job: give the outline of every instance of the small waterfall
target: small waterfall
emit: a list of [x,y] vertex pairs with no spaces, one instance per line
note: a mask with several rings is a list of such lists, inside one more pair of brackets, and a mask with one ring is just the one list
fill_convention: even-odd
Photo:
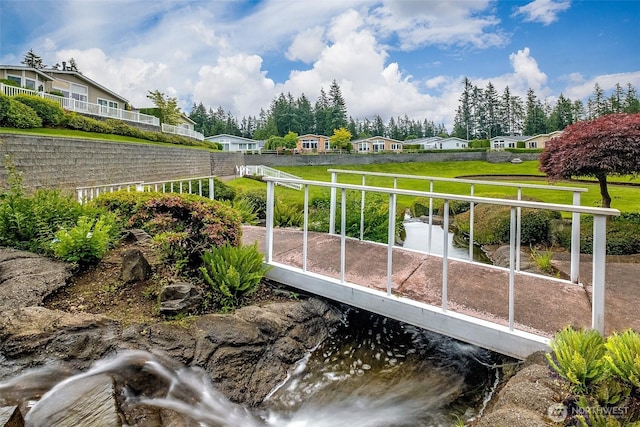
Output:
[[30,370],[0,384],[0,404],[7,405],[32,400],[32,406],[25,419],[28,426],[49,425],[52,416],[57,419],[67,416],[61,412],[78,412],[76,407],[69,408],[68,403],[89,400],[94,396],[86,396],[86,384],[102,376],[115,386],[119,407],[149,406],[174,410],[203,426],[248,427],[270,426],[285,427],[327,427],[339,425],[354,427],[448,426],[454,424],[456,417],[471,419],[483,409],[483,402],[492,389],[497,373],[491,368],[493,353],[394,320],[348,308],[344,325],[296,365],[285,382],[272,392],[260,408],[248,409],[229,400],[214,387],[205,371],[197,367],[186,367],[172,359],[139,350],[126,350],[96,362],[86,372],[74,372],[57,364]]

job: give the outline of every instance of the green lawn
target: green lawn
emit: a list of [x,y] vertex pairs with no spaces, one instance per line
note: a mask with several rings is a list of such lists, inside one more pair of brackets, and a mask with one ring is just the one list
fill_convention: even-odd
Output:
[[152,141],[145,139],[120,135],[91,132],[69,129],[47,128],[20,129],[4,127],[0,127],[0,134],[8,134],[29,135],[55,137],[81,139],[85,139],[100,140],[114,142],[128,142],[185,148],[212,151],[204,146],[196,146],[180,145],[168,143]]
[[[396,163],[360,165],[278,167],[277,169],[299,176],[305,179],[319,181],[331,181],[331,176],[327,169],[339,169],[452,178],[474,175],[540,175],[537,161],[528,161],[521,164],[501,163],[497,164],[480,161],[462,161],[456,162],[412,163]],[[612,207],[624,212],[640,211],[640,186],[610,185],[609,189],[612,199]],[[572,204],[572,194],[567,192],[529,189],[523,189],[523,196],[529,196],[546,202],[566,204]],[[587,192],[581,194],[581,204],[585,206],[600,206],[600,195],[597,183],[571,182],[560,182],[555,185],[588,188]],[[516,196],[516,189],[485,185],[475,185],[475,195],[489,195],[496,197]],[[434,182],[434,191],[438,192],[460,194],[469,194],[470,185],[466,184]],[[304,192],[277,187],[277,197],[285,202],[302,205]],[[265,184],[248,178],[237,178],[228,183],[239,191],[259,188],[265,188]],[[398,179],[398,188],[429,191],[429,182],[411,179]],[[367,186],[393,187],[393,179],[382,177],[366,177]],[[338,182],[362,184],[362,177],[358,175],[338,174]],[[549,184],[543,175],[534,181],[514,176],[507,182],[545,184]],[[330,190],[317,187],[310,187],[310,199],[317,197],[328,197]],[[412,197],[399,197],[398,202],[399,207],[409,207],[413,201]],[[629,177],[621,177],[614,180],[622,182],[640,182]]]

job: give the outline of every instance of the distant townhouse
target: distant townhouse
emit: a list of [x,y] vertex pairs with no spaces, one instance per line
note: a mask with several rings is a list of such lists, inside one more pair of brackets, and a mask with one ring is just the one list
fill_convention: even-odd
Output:
[[416,145],[420,146],[420,149],[429,150],[439,150],[462,149],[468,148],[468,141],[457,137],[446,137],[446,138],[436,136],[432,137],[428,137],[406,141],[403,143],[406,145]]
[[378,136],[352,141],[353,150],[358,153],[375,153],[385,151],[400,152],[403,150],[403,146],[402,142],[394,139]]
[[518,142],[527,140],[532,136],[496,136],[490,139],[490,148],[494,150],[503,150],[506,148],[517,148]]
[[298,137],[296,149],[297,152],[316,152],[320,153],[327,152],[331,150],[330,143],[330,139],[328,136],[312,134],[306,134]]
[[259,152],[261,148],[260,141],[250,139],[238,136],[227,134],[221,134],[217,135],[211,136],[205,138],[206,141],[215,142],[221,144],[223,151],[236,152]]
[[525,144],[525,148],[532,149],[544,149],[546,145],[546,142],[561,135],[562,135],[563,131],[553,131],[553,132],[542,134],[537,135],[524,140]]

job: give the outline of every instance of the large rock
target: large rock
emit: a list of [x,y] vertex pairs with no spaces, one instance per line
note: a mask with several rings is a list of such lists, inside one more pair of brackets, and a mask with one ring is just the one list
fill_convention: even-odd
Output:
[[152,275],[152,268],[142,252],[137,249],[131,249],[126,251],[123,255],[121,273],[121,280],[125,283],[142,282]]
[[28,252],[10,249],[0,249],[0,311],[7,309],[25,307],[33,305],[40,305],[47,296],[66,285],[72,274],[70,264],[57,261]]
[[186,313],[196,311],[201,307],[203,300],[201,293],[196,286],[186,282],[181,282],[164,286],[161,291],[159,296],[160,304],[160,313],[167,315],[175,315],[181,313]]

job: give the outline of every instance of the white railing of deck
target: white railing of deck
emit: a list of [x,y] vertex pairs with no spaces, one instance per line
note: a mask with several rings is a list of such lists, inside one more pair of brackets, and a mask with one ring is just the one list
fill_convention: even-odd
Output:
[[[308,234],[308,192],[310,186],[329,188],[341,192],[342,196],[341,225],[341,261],[340,282],[345,284],[345,264],[346,214],[345,203],[347,190],[387,194],[389,198],[389,217],[387,261],[387,281],[386,294],[391,297],[392,281],[392,258],[395,241],[395,216],[397,195],[443,199],[445,206],[443,218],[446,228],[449,221],[449,204],[451,200],[463,201],[475,204],[481,203],[505,206],[510,207],[510,250],[508,274],[509,278],[508,320],[510,332],[514,330],[515,285],[516,263],[516,240],[518,231],[516,225],[516,213],[518,209],[527,208],[593,215],[592,310],[591,327],[604,335],[606,244],[606,217],[620,214],[619,210],[572,205],[547,203],[518,200],[490,198],[423,191],[407,190],[330,182],[270,177],[263,177],[267,184],[267,197],[265,259],[267,264],[273,264],[273,242],[275,185],[285,183],[298,184],[304,187],[303,254],[302,272],[306,273]],[[441,312],[446,313],[448,309],[447,291],[448,287],[448,233],[443,233],[442,279]],[[565,281],[544,276],[548,280]],[[537,275],[536,274],[520,272],[519,274]],[[473,261],[458,260],[474,264]],[[490,267],[503,270],[501,267]]]
[[[349,174],[362,176],[362,186],[366,186],[366,177],[369,176],[393,178],[393,188],[397,188],[398,179],[415,179],[429,182],[429,191],[434,192],[434,182],[460,183],[470,185],[470,196],[474,196],[475,185],[499,186],[515,188],[517,192],[516,199],[521,201],[523,189],[543,189],[547,191],[572,192],[572,203],[575,207],[580,205],[581,193],[588,191],[587,188],[520,183],[452,178],[373,172],[351,170],[327,169],[331,174],[331,182],[337,182],[337,174]],[[574,212],[572,218],[571,262],[570,277],[572,283],[578,283],[580,256],[580,213]],[[516,271],[520,271],[521,255],[521,210],[519,206],[516,210]],[[469,258],[473,260],[474,238],[474,212],[475,203],[470,202],[469,250]],[[336,191],[332,187],[330,205],[330,234],[335,234],[336,198]],[[429,210],[427,248],[427,253],[431,253],[431,235],[433,223],[433,199],[429,197]],[[363,240],[365,192],[363,190],[361,204],[361,219],[360,240]]]
[[[236,165],[236,174],[240,176],[252,176],[269,177],[282,178],[301,179],[300,177],[263,165],[248,165],[240,166]],[[281,183],[279,182],[276,184],[286,187],[298,190],[302,190],[302,186],[303,185],[285,182]]]
[[34,95],[57,102],[64,109],[71,111],[94,115],[96,116],[112,118],[156,126],[160,126],[159,119],[154,116],[148,115],[134,111],[130,111],[82,101],[50,94],[43,92],[7,85],[0,83],[0,91],[6,95],[11,96],[22,94]]
[[175,134],[192,138],[200,141],[204,140],[204,136],[202,133],[189,129],[180,126],[176,126],[162,123],[161,128],[163,133],[168,133]]
[[[148,192],[179,193],[197,194],[213,200],[215,195],[214,180],[215,176],[211,175],[209,176],[197,177],[165,180],[149,182],[139,181],[110,184],[93,186],[77,187],[76,192],[78,202],[85,203],[93,199],[101,194],[122,190]],[[205,182],[209,186],[204,186]]]

